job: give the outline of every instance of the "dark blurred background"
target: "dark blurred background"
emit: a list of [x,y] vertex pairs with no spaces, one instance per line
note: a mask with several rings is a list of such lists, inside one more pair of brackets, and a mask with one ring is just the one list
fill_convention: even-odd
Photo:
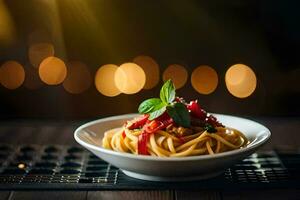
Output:
[[[20,118],[86,119],[136,112],[139,103],[144,99],[158,95],[164,77],[175,79],[182,85],[176,92],[188,100],[197,99],[204,108],[212,112],[251,116],[300,116],[300,25],[300,1],[254,0],[208,1],[190,0],[182,1],[96,0],[0,0],[0,50],[1,104],[0,115],[1,119]],[[96,75],[97,69],[106,64],[114,64],[118,66],[132,61],[139,65],[138,60],[148,59],[148,66],[141,66],[146,71],[146,82],[152,80],[153,84],[146,90],[134,85],[134,94],[111,94],[111,86],[114,82],[114,75],[107,73]],[[201,73],[192,75],[196,67],[207,65]],[[240,64],[232,74],[225,75],[229,68],[236,64]],[[167,70],[173,63],[182,66],[181,70],[175,67],[173,71]],[[137,71],[129,75],[129,78],[135,80],[135,74],[140,77]],[[47,56],[55,56],[54,62],[50,62]],[[160,73],[152,73],[158,64]],[[211,87],[202,89],[201,85],[206,84]],[[51,67],[55,65],[59,65],[56,71]],[[96,88],[95,81],[99,81],[100,86]],[[43,66],[44,71],[38,68]],[[65,74],[64,66],[67,70]]]

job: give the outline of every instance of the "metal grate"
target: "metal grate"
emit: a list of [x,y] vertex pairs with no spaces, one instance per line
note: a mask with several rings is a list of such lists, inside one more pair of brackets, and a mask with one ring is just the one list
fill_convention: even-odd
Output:
[[247,188],[284,187],[297,186],[300,179],[299,172],[300,158],[300,154],[277,154],[274,152],[267,152],[254,154],[231,168],[226,170],[224,175],[209,180],[188,182],[186,184],[170,183],[157,183],[138,180],[130,178],[125,175],[117,168],[103,161],[82,148],[75,146],[57,146],[53,145],[47,146],[30,145],[16,146],[0,145],[0,189],[108,189],[163,189],[224,188],[235,186]]

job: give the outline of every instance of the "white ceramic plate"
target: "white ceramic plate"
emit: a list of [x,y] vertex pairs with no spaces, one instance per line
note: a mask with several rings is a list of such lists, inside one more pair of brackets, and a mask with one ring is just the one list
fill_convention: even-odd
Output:
[[155,181],[183,181],[209,178],[220,174],[227,168],[255,152],[255,151],[269,139],[271,135],[270,131],[264,126],[256,122],[246,119],[227,115],[213,114],[226,126],[235,128],[244,133],[251,143],[247,147],[213,155],[205,155],[175,158],[165,158],[124,153],[117,152],[102,148],[102,140],[105,131],[121,126],[124,122],[137,116],[137,114],[127,114],[96,120],[85,124],[81,126],[75,131],[74,136],[76,141],[100,158],[119,168],[127,175],[139,179]]

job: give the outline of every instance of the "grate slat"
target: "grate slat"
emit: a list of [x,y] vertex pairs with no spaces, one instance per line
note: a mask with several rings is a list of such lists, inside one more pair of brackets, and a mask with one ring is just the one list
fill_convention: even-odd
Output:
[[246,188],[278,188],[291,187],[300,187],[300,154],[296,152],[294,153],[276,153],[273,151],[257,153],[252,155],[228,169],[221,176],[208,180],[187,182],[186,184],[170,183],[160,183],[137,180],[126,176],[122,171],[115,167],[98,158],[82,148],[77,146],[48,145],[44,146],[32,145],[13,146],[0,144],[0,157],[1,161],[0,170],[0,189],[101,189],[105,190],[120,189],[168,189],[223,188],[231,188],[235,186]]

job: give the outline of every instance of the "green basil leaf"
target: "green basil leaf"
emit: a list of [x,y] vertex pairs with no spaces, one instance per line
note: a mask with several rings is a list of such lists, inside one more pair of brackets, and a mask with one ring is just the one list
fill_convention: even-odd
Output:
[[167,111],[170,116],[174,121],[177,125],[180,125],[184,127],[190,127],[190,115],[185,105],[181,103],[176,103],[172,106],[167,106]]
[[166,106],[164,104],[160,104],[163,106],[161,108],[153,112],[151,112],[149,116],[149,120],[152,120],[162,115],[166,110]]
[[173,83],[170,78],[169,80],[165,82],[160,91],[160,98],[164,104],[165,103],[167,106],[170,102],[171,104],[174,100],[176,95],[175,90],[175,88]]
[[152,112],[161,108],[162,101],[158,98],[151,98],[149,99],[148,99],[144,101],[139,105],[138,112],[141,113],[146,114]]

